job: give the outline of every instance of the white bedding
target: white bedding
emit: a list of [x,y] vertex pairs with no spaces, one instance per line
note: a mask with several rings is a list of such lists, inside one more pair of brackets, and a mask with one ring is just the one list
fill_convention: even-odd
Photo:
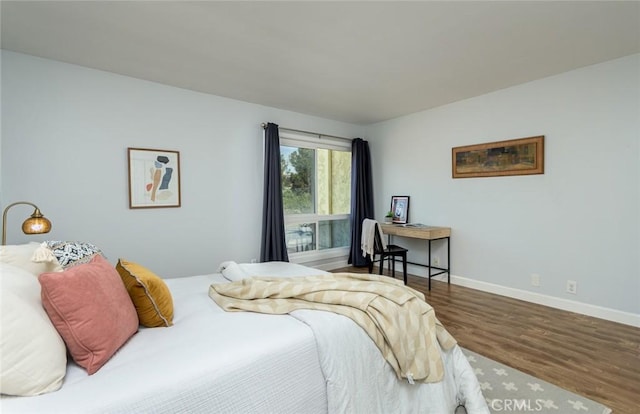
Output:
[[[356,324],[343,316],[318,311],[297,311],[291,316],[222,311],[208,296],[209,284],[229,282],[221,274],[166,280],[174,299],[174,326],[167,328],[143,328],[129,340],[103,368],[92,376],[70,361],[64,386],[59,391],[35,397],[3,397],[0,401],[0,412],[69,413],[109,412],[114,413],[346,413],[452,413],[458,402],[465,402],[469,413],[489,413],[471,368],[458,347],[444,355],[446,378],[441,383],[412,385],[399,381],[374,344]],[[229,261],[221,272],[231,279],[250,276],[301,276],[322,272],[304,266],[281,263],[243,264],[229,267]]]
[[[445,379],[439,383],[411,384],[399,380],[374,343],[356,323],[346,317],[328,312],[308,310],[292,311],[292,316],[307,324],[313,331],[318,347],[320,361],[327,385],[328,408],[330,413],[452,413],[459,404],[464,405],[468,413],[490,413],[470,364],[457,345],[447,353],[441,350],[445,367]],[[222,273],[228,280],[235,281],[254,276],[268,276],[279,275],[285,277],[305,276],[324,272],[302,266],[279,262],[259,264],[241,264],[227,262],[220,266]]]
[[315,341],[311,330],[304,324],[291,317],[243,313],[226,313],[208,298],[208,286],[214,282],[227,282],[220,274],[166,280],[174,299],[174,326],[167,328],[140,329],[108,363],[91,377],[71,361],[64,385],[59,391],[35,397],[3,397],[0,403],[0,412],[67,413],[109,412],[114,413],[278,413],[327,412],[324,380],[318,360]]
[[452,413],[459,404],[465,405],[468,413],[489,413],[486,403],[482,395],[476,378],[468,362],[457,345],[448,352],[442,352],[445,369],[445,378],[442,382],[413,384],[398,380],[392,368],[384,359],[372,340],[351,320],[343,316],[327,312],[307,310],[293,311],[293,316],[309,325],[314,332],[318,347],[322,369],[327,383],[327,393],[329,413]]

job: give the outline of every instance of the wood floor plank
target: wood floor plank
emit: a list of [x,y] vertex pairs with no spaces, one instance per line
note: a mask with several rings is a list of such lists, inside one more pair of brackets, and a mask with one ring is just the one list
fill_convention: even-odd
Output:
[[[409,275],[408,285],[424,293],[427,300],[435,310],[438,318],[455,338],[461,346],[575,393],[582,395],[607,406],[617,414],[640,414],[640,328],[608,321],[463,287],[432,280],[432,290],[428,292],[426,279]],[[348,267],[334,270],[338,272],[367,273],[367,268]],[[395,277],[402,278],[398,272]]]

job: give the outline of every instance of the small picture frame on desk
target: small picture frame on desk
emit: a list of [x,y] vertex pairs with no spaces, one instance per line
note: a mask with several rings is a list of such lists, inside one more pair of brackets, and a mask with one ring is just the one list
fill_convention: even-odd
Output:
[[405,224],[408,222],[409,200],[410,196],[392,196],[391,203],[391,211],[393,215],[392,223],[397,224]]

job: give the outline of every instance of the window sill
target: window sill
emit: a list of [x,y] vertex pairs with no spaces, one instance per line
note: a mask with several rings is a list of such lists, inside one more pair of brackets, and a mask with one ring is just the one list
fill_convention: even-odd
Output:
[[289,258],[290,262],[299,264],[303,264],[312,262],[323,261],[329,259],[343,258],[348,256],[349,252],[349,247],[341,247],[343,248],[338,248],[316,251],[309,251],[305,252],[293,253],[289,254]]

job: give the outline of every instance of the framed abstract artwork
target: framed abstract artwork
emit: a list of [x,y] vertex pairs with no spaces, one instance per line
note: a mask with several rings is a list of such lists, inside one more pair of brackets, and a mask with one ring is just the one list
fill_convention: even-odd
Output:
[[544,174],[544,136],[531,137],[473,145],[452,148],[452,178],[458,178],[498,176]]
[[128,148],[129,201],[129,209],[146,208],[181,207],[180,183],[180,157],[178,151],[136,148]]
[[397,224],[405,224],[408,222],[409,196],[392,196],[391,203],[391,211],[393,215],[392,223]]

